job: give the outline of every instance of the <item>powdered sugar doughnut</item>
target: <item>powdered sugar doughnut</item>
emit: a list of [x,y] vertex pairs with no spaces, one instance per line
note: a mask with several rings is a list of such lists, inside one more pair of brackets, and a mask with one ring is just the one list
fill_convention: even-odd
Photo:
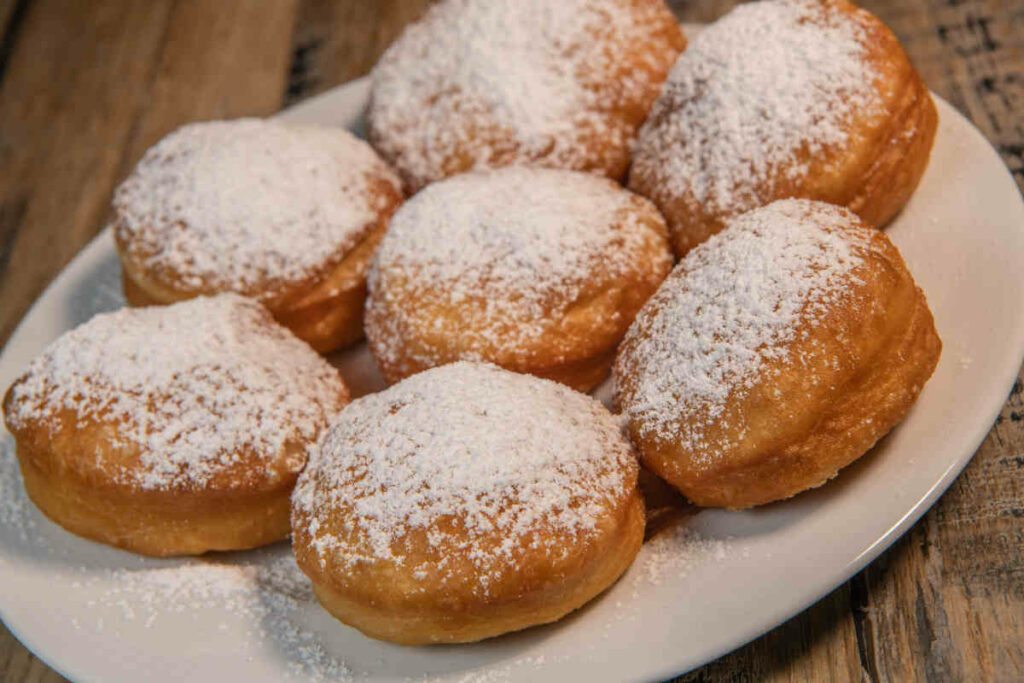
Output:
[[606,179],[582,173],[547,169],[510,168],[459,175],[427,187],[398,210],[370,271],[366,326],[370,348],[386,380],[392,382],[427,368],[458,360],[490,361],[508,369],[554,379],[581,390],[590,390],[606,377],[617,345],[636,313],[671,269],[672,257],[663,220],[651,203]]
[[740,6],[701,32],[674,66],[661,95],[638,137],[629,184],[632,189],[653,199],[668,220],[677,254],[681,255],[722,228],[729,217],[784,197],[803,197],[849,207],[869,224],[880,228],[895,215],[911,195],[926,167],[937,125],[937,113],[929,93],[895,37],[876,17],[843,0],[769,0]]
[[941,346],[925,299],[887,236],[866,226],[849,210],[806,200],[783,200],[731,220],[722,232],[688,253],[640,313],[623,341],[615,367],[617,400],[627,418],[630,434],[645,464],[699,505],[741,508],[781,499],[821,484],[864,453],[905,416],[937,363]]
[[597,172],[618,179],[625,174],[629,160],[629,147],[673,61],[686,44],[680,28],[662,0],[444,0],[431,8],[423,19],[407,28],[376,65],[367,120],[371,143],[398,169],[410,192],[449,175],[473,169],[526,164]]
[[339,414],[312,454],[293,495],[293,547],[300,567],[311,577],[317,598],[335,617],[373,637],[405,644],[468,642],[555,620],[586,603],[614,582],[633,561],[642,543],[645,510],[637,484],[637,462],[615,419],[597,400],[555,383],[476,363],[457,363],[423,372],[382,392],[357,399]]
[[291,125],[254,119],[187,124],[152,147],[114,194],[115,237],[121,261],[126,298],[134,305],[171,303],[198,295],[230,291],[259,299],[279,321],[319,351],[328,351],[361,338],[366,267],[401,197],[399,180],[369,146],[342,129]]
[[289,528],[289,496],[306,458],[306,449],[348,399],[348,392],[337,372],[311,349],[275,322],[259,304],[232,293],[161,307],[127,309],[98,316],[53,342],[9,389],[3,401],[6,424],[15,438],[18,458],[28,495],[49,518],[78,535],[147,555],[176,555],[253,547],[285,538]]

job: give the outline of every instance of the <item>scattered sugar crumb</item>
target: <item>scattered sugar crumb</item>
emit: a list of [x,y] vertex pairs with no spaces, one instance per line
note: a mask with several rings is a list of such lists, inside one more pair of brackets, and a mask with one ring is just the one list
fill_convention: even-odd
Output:
[[642,587],[660,585],[667,581],[675,581],[684,576],[699,564],[724,561],[728,557],[732,547],[731,539],[711,539],[703,536],[685,524],[676,524],[662,531],[644,544],[638,562],[643,580],[633,585],[633,597],[637,598]]
[[[34,507],[25,493],[15,454],[15,446],[13,437],[4,431],[0,437],[0,526],[17,535],[17,540],[23,545],[33,545],[42,550],[52,551],[44,537],[39,533],[32,515]],[[5,562],[4,555],[0,552],[0,562]]]
[[[90,575],[82,580],[83,588],[100,591],[90,605],[94,607],[107,606],[118,608],[126,621],[142,623],[143,628],[150,628],[167,613],[190,614],[197,620],[206,608],[214,606],[244,619],[251,627],[247,635],[261,643],[274,644],[285,656],[290,678],[312,681],[354,680],[353,672],[344,662],[330,655],[320,643],[316,634],[299,626],[296,621],[299,611],[315,602],[310,582],[298,568],[290,552],[270,554],[262,561],[232,563],[201,559],[184,560],[182,565],[154,568],[118,569]],[[228,630],[228,624],[219,623],[218,630]],[[97,628],[103,629],[103,618],[96,621]]]

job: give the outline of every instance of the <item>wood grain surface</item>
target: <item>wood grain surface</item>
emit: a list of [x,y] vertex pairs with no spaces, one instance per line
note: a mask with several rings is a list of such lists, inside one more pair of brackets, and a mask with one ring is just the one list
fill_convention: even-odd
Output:
[[[430,0],[97,0],[0,0],[0,341],[5,341],[32,301],[77,252],[106,222],[112,190],[149,145],[179,124],[198,119],[265,114],[366,73],[383,50]],[[907,535],[861,573],[797,617],[742,648],[680,679],[684,681],[839,680],[926,681],[1024,680],[1024,390],[1019,378],[1000,416],[970,465],[931,511]],[[898,35],[930,87],[962,111],[997,148],[1020,186],[1024,188],[1024,3],[1019,0],[863,0]],[[46,683],[65,680],[35,658],[0,627],[0,681]],[[670,3],[684,21],[711,21],[736,3],[722,0],[675,0]]]

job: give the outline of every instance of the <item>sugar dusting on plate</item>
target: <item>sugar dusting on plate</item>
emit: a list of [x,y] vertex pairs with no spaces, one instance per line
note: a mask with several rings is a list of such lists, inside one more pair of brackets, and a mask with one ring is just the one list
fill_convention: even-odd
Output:
[[[101,614],[113,607],[127,624],[147,629],[157,628],[166,615],[195,613],[212,609],[247,626],[245,637],[256,647],[272,648],[285,658],[289,679],[316,681],[344,681],[354,679],[349,665],[328,653],[317,634],[300,623],[302,610],[317,609],[310,582],[296,565],[289,548],[281,544],[256,551],[171,560],[131,557],[118,569],[78,566],[75,555],[63,544],[49,540],[56,528],[39,513],[25,494],[15,456],[13,439],[5,433],[0,440],[0,526],[14,536],[20,549],[45,557],[66,571],[54,571],[51,578],[91,597],[85,605]],[[109,630],[113,624],[101,616],[92,619],[79,616],[70,620],[76,629]],[[0,563],[10,561],[0,554]]]
[[686,523],[677,523],[646,541],[637,560],[636,566],[642,577],[633,587],[633,597],[639,597],[639,589],[648,586],[658,586],[685,576],[702,563],[719,562],[729,557],[733,544],[730,539],[718,539],[705,537]]
[[[17,469],[12,438],[5,434],[0,441],[0,524],[23,544],[67,567],[71,573],[55,573],[53,579],[91,596],[89,601],[99,612],[113,608],[130,628],[159,629],[166,616],[199,612],[247,624],[241,638],[252,649],[270,648],[283,659],[289,679],[315,681],[346,681],[363,679],[373,674],[330,653],[317,629],[304,625],[303,613],[322,609],[315,603],[308,578],[297,567],[289,549],[281,544],[257,551],[175,560],[132,559],[125,566],[111,569],[81,568],[63,545],[48,542],[40,525],[48,525],[25,495]],[[648,589],[683,578],[701,564],[726,560],[732,551],[730,541],[704,538],[684,523],[668,529],[647,542],[624,581],[626,596],[634,600]],[[541,667],[552,658],[527,652],[515,658],[492,662],[455,678],[461,681],[506,680],[517,671]],[[92,618],[77,616],[71,621],[76,629],[109,631],[113,625],[99,616]],[[634,612],[617,612],[613,619],[636,618]],[[187,641],[175,646],[187,650]],[[131,636],[122,636],[125,643],[131,643]],[[346,629],[341,623],[332,627]]]
[[86,576],[71,585],[87,589],[94,595],[89,607],[117,607],[126,621],[150,628],[163,616],[170,614],[187,614],[214,607],[244,621],[248,626],[248,637],[267,647],[273,646],[285,657],[289,678],[314,681],[354,680],[350,666],[326,651],[316,634],[299,624],[300,611],[316,604],[310,583],[298,568],[291,553],[285,547],[262,551],[260,561],[221,562],[203,559],[188,560],[179,566],[139,569],[117,569]]

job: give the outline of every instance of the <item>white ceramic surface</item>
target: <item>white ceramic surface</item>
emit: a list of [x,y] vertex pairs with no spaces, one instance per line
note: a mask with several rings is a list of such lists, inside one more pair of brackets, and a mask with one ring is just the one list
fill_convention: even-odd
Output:
[[[434,676],[445,680],[622,681],[666,678],[722,655],[801,611],[858,571],[893,542],[928,509],[963,468],[988,431],[1018,371],[1024,349],[1024,204],[1004,165],[980,134],[949,105],[939,100],[940,128],[930,167],[913,200],[888,230],[928,297],[944,347],[941,363],[907,420],[869,454],[824,488],[749,512],[701,511],[686,520],[689,531],[646,547],[629,573],[605,595],[564,622],[471,646],[407,648],[372,641],[332,620],[312,601],[300,600],[291,611],[241,614],[212,598],[202,609],[179,612],[172,592],[143,599],[122,585],[131,578],[166,567],[171,578],[206,560],[147,560],[78,539],[49,522],[24,500],[13,466],[11,437],[3,432],[0,455],[0,615],[11,630],[42,659],[74,681],[244,681],[254,683],[325,676],[328,670],[307,661],[343,661],[354,677],[379,681]],[[0,388],[6,387],[47,342],[99,311],[121,306],[117,262],[108,230],[81,252],[34,305],[0,356]],[[282,119],[360,128],[368,83],[361,79],[282,113]],[[358,393],[376,388],[380,381],[363,349],[338,359],[344,373]],[[289,553],[285,543],[267,549],[218,557],[217,562],[261,567]],[[297,645],[280,636],[282,632],[300,635]]]

